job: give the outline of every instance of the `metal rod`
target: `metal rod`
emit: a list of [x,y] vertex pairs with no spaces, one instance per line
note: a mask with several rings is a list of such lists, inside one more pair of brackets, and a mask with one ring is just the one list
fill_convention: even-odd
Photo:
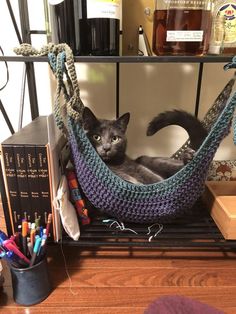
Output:
[[42,30],[30,30],[30,31],[31,36],[33,34],[38,34],[36,35],[40,34],[45,35],[47,34],[46,31]]
[[18,129],[19,131],[22,127],[23,116],[24,108],[25,91],[26,81],[26,66],[24,63],[23,67],[22,80],[21,89],[20,106],[19,118],[18,125]]
[[[74,59],[75,62],[100,63],[98,62],[107,63],[165,63],[186,63],[184,62],[191,63],[224,63],[232,61],[232,56],[218,56],[214,57],[210,56],[195,57],[185,56],[186,57],[181,56],[175,57],[177,56],[169,56],[167,57],[159,56],[143,57],[131,56],[75,56]],[[46,56],[0,56],[0,61],[23,62],[48,62],[48,57]]]
[[2,101],[0,99],[0,111],[1,111],[7,125],[12,135],[13,134],[15,133],[15,132],[13,127],[7,114],[3,105]]
[[15,15],[14,15],[10,1],[11,0],[6,0],[7,6],[8,6],[8,10],[10,14],[12,21],[15,31],[16,34],[19,42],[21,44],[23,43],[20,33],[19,29],[16,22]]
[[198,79],[197,86],[196,100],[195,105],[195,116],[198,117],[199,108],[201,92],[202,78],[203,74],[203,70],[204,64],[201,62],[199,65]]
[[[38,105],[37,93],[35,75],[34,66],[32,62],[27,62],[26,65],[27,80],[29,97],[30,101],[31,115],[32,120],[39,116]],[[19,8],[20,20],[21,24],[22,38],[25,43],[27,43],[31,44],[30,27],[29,17],[28,10],[28,5],[27,0],[18,0]]]
[[116,64],[116,118],[118,118],[120,113],[119,111],[120,111],[119,105],[120,99],[119,100],[120,94],[120,65],[118,61]]

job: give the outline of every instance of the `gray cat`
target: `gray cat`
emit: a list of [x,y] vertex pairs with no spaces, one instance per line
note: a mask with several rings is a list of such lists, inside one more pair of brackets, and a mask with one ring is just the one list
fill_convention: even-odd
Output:
[[157,157],[141,156],[134,160],[128,157],[126,154],[127,139],[125,134],[130,117],[129,113],[124,114],[116,120],[112,120],[98,119],[88,107],[85,107],[83,113],[83,127],[91,143],[96,150],[98,154],[113,172],[125,180],[137,184],[149,184],[158,182],[171,176],[179,170],[192,158],[195,151],[200,146],[207,134],[207,132],[197,118],[187,112],[178,110],[168,111],[160,114],[151,121],[147,130],[147,136],[152,135],[165,126],[175,124],[184,128],[188,133],[190,138],[191,146],[183,155],[181,161],[166,157]]

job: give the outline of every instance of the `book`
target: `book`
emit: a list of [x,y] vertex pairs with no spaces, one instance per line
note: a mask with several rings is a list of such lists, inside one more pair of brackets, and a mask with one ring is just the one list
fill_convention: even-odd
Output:
[[40,222],[46,224],[47,222],[47,214],[52,211],[51,195],[50,191],[51,189],[49,175],[49,166],[48,153],[48,149],[47,145],[43,146],[39,145],[41,146],[36,146],[36,159],[38,170],[38,176],[40,199],[40,206],[41,210],[39,211],[40,217]]
[[42,214],[41,211],[40,197],[39,184],[38,166],[37,162],[36,149],[35,145],[28,145],[26,146],[25,147],[25,154],[26,162],[27,174],[29,189],[30,196],[31,210],[31,219],[34,220],[41,217]]
[[27,220],[28,221],[32,221],[33,217],[31,214],[31,204],[29,187],[27,173],[27,167],[26,162],[25,149],[23,145],[12,145],[13,149],[15,161],[16,173],[18,187],[20,204],[21,216],[23,218]]
[[[62,169],[61,166],[60,155],[67,140],[62,135],[58,128],[56,127],[53,114],[46,116],[40,116],[11,136],[2,143],[2,147],[9,147],[13,150],[14,156],[14,160],[17,182],[14,181],[18,188],[18,194],[20,201],[20,219],[25,218],[34,221],[35,218],[40,217],[40,222],[44,227],[46,224],[48,214],[52,212],[53,216],[53,236],[58,240],[60,237],[60,223],[54,209],[53,203],[53,199],[56,195],[57,188],[59,184]],[[13,225],[14,212],[11,206],[11,219]],[[28,200],[27,205],[23,202]]]
[[18,226],[21,222],[22,216],[21,218],[20,203],[19,194],[16,174],[15,159],[13,149],[11,145],[5,144],[3,142],[1,146],[2,156],[3,174],[4,182],[6,189],[5,188],[6,193],[8,206],[9,210],[10,221],[12,230],[16,231]]

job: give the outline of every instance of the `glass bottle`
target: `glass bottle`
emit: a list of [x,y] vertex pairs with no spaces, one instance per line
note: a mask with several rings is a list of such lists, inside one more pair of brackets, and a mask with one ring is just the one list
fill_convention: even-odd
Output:
[[222,52],[225,54],[236,54],[236,0],[216,0],[214,1],[213,14],[213,21],[220,17],[224,16],[225,20],[224,27],[224,33],[223,48]]
[[153,34],[153,39],[152,44],[153,52],[158,55],[202,55],[206,53],[209,47],[209,43],[212,19],[211,8],[212,4],[212,0],[156,0],[155,13],[154,11]]
[[121,5],[121,0],[79,0],[79,10],[80,12],[79,17],[80,35],[81,45],[80,54],[85,55],[119,55],[120,29]]
[[[74,54],[77,55],[80,49],[79,26],[79,5],[78,0],[48,0],[48,7],[49,8],[45,8],[45,12],[46,26],[48,17],[49,18],[48,35],[48,40],[56,44],[61,43],[67,43],[71,48]],[[49,10],[49,15],[47,18],[47,9]]]
[[214,16],[211,34],[211,37],[209,47],[208,54],[220,54],[222,53],[224,48],[225,28],[225,16],[223,15],[218,15]]

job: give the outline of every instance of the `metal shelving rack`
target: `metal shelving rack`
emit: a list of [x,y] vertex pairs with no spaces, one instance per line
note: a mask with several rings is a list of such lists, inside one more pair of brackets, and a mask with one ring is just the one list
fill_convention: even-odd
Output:
[[[170,250],[184,249],[199,250],[214,250],[223,249],[224,251],[235,250],[236,246],[236,241],[229,241],[224,239],[213,221],[207,212],[203,210],[202,203],[195,208],[199,215],[194,214],[190,217],[175,220],[174,222],[161,225],[163,229],[155,235],[154,233],[151,242],[148,234],[149,226],[145,225],[126,224],[125,227],[132,230],[124,230],[123,225],[118,228],[115,222],[111,228],[112,218],[102,217],[100,213],[96,214],[90,225],[81,228],[81,236],[79,241],[73,241],[64,235],[62,240],[63,244],[70,245],[79,246],[88,248],[104,246],[109,247],[131,247],[154,248],[166,248]],[[207,55],[198,57],[192,56],[152,56],[148,57],[142,56],[75,56],[75,62],[98,63],[112,63],[116,65],[116,115],[119,116],[120,75],[120,64],[135,63],[195,63],[199,64],[195,105],[195,115],[198,115],[199,104],[201,91],[204,63],[226,63],[232,61],[232,56],[210,56]],[[23,62],[25,65],[25,73],[29,86],[29,94],[32,119],[36,118],[39,114],[38,110],[37,91],[35,80],[34,67],[34,62],[48,62],[48,57],[5,56],[0,56],[0,62]],[[45,34],[45,31],[40,31],[30,30],[27,0],[18,0],[21,25],[21,37],[9,0],[6,0],[11,17],[19,42],[31,43],[30,34]],[[8,234],[12,233],[10,224],[8,206],[6,196],[6,192],[3,183],[3,178],[2,169],[0,163],[0,188],[7,227]],[[108,225],[103,222],[111,219]]]

